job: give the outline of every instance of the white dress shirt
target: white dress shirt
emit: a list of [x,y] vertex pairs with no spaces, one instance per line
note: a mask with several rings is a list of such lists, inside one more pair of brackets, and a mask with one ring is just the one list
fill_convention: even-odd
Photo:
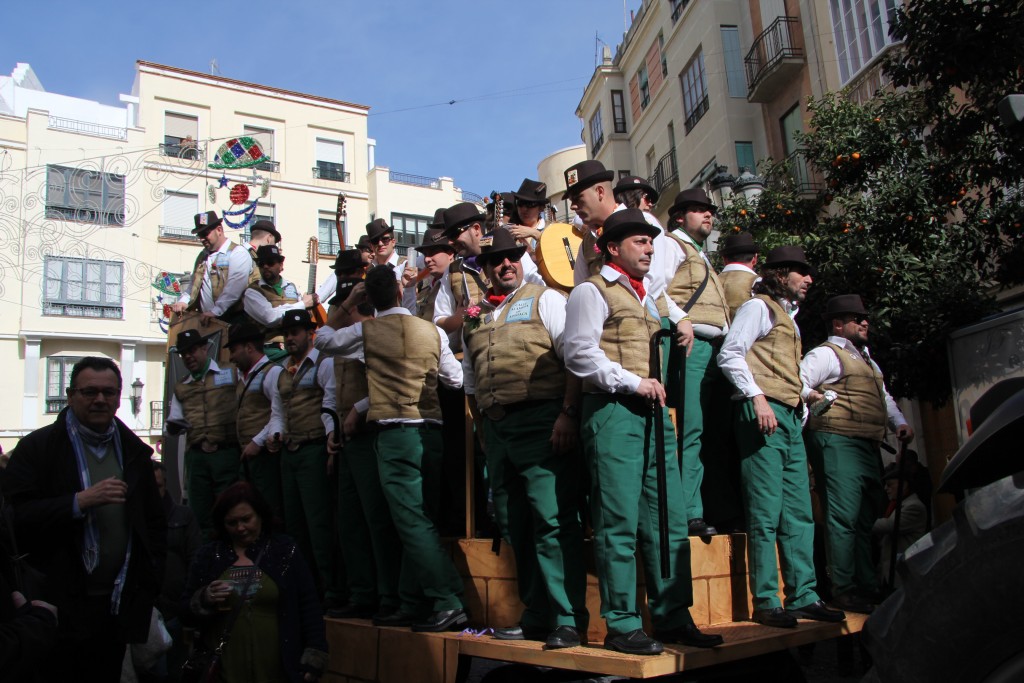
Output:
[[[800,375],[804,385],[820,390],[821,385],[833,383],[840,379],[842,372],[842,365],[834,350],[823,346],[818,346],[807,353],[801,362]],[[894,431],[901,425],[908,423],[895,401],[883,385],[884,400],[890,428]],[[848,339],[838,336],[830,336],[827,341],[845,349],[850,349],[865,359],[875,371],[882,375],[881,370],[873,360],[867,347],[859,349]]]
[[[253,382],[260,382],[260,388],[263,394],[271,403],[271,416],[266,426],[253,438],[253,442],[262,447],[275,434],[279,434],[283,437],[285,433],[283,408],[279,390],[279,375],[282,370],[281,366],[274,364],[266,370],[260,373],[261,377]],[[248,383],[248,379],[254,375],[262,366],[271,363],[265,354],[247,373],[239,372],[239,382],[244,386]],[[251,384],[249,390],[252,390]]]
[[[314,342],[316,348],[329,355],[365,362],[363,334],[363,322],[357,322],[350,326],[336,330],[326,325],[319,329]],[[451,352],[447,335],[435,325],[439,340],[440,357],[438,371],[438,380],[448,388],[457,389],[463,385],[463,374],[461,365]],[[392,315],[412,315],[405,307],[393,307],[386,310],[377,312],[375,317],[380,318]],[[436,420],[381,419],[382,423],[394,422],[415,423],[427,422],[440,423]],[[369,397],[356,403],[355,407],[360,414],[369,410]]]
[[[556,290],[546,289],[541,295],[538,305],[538,312],[541,322],[548,333],[555,352],[559,359],[563,358],[563,337],[566,313],[566,298]],[[466,394],[475,394],[475,372],[472,364],[471,355],[467,350],[462,360],[463,378],[463,385]],[[497,319],[502,317],[506,310],[506,304],[515,294],[518,289],[508,295],[505,300],[488,314],[493,318]]]
[[[278,327],[286,311],[295,310],[305,310],[305,305],[301,299],[301,295],[295,285],[282,277],[280,282],[285,296],[299,299],[294,303],[289,303],[273,306],[264,294],[251,288],[246,289],[243,300],[245,313],[265,328]],[[261,277],[258,281],[259,286],[272,286]]]
[[[171,393],[171,404],[168,416],[167,421],[175,420],[180,421],[184,420],[184,414],[182,405],[173,391]],[[206,375],[210,373],[225,373],[229,384],[231,381],[231,369],[221,370],[213,357],[209,358],[209,366],[199,381],[205,380]],[[190,372],[181,382],[185,384],[191,383],[195,381]]]
[[[567,369],[582,380],[588,381],[609,393],[634,394],[643,378],[626,370],[618,363],[609,360],[599,345],[604,329],[604,324],[610,312],[603,296],[594,283],[584,282],[573,289],[567,302],[565,329],[563,337],[564,359]],[[606,264],[599,273],[608,283],[617,281],[631,293],[657,318],[656,305],[649,293],[641,300],[630,284],[627,277]],[[649,284],[649,279],[645,276],[644,280],[645,290]]]
[[[733,395],[733,399],[750,398],[765,394],[756,384],[746,360],[747,353],[756,341],[767,335],[775,324],[768,306],[764,301],[755,298],[742,304],[737,311],[717,358],[720,369],[736,388],[737,392]],[[779,305],[794,319],[799,309],[788,301],[778,301]],[[801,388],[801,398],[805,398],[810,390],[806,385]],[[800,335],[799,328],[794,323],[797,339]]]
[[[209,312],[220,318],[234,304],[242,298],[249,281],[249,276],[254,265],[251,256],[245,247],[235,245],[235,249],[228,249],[234,244],[226,239],[219,249],[207,256],[206,265],[200,287],[199,300],[202,312]],[[228,263],[228,278],[219,297],[215,302],[212,295],[211,273],[215,271],[214,267],[217,262]],[[180,302],[188,303],[191,294],[183,293]]]
[[[456,306],[450,280],[451,272],[446,270],[439,285],[440,289],[434,303],[434,315],[433,319],[435,323],[444,318],[451,316]],[[524,253],[521,260],[524,276],[524,282],[529,282],[541,285],[546,285],[534,261],[528,254]],[[482,279],[485,279],[481,270],[477,271],[473,268],[469,268],[480,273]],[[464,262],[463,267],[468,267]]]
[[[679,268],[686,261],[687,254],[677,240],[665,233],[656,248],[656,260],[652,260],[651,273],[657,295],[662,291],[666,292],[670,320],[674,324],[689,316],[678,303],[667,297],[667,288],[674,278]],[[701,323],[693,325],[695,335],[703,339],[717,339],[728,332],[728,324],[723,328]],[[709,271],[713,271],[713,266],[703,248],[689,235],[678,228],[674,234],[681,239],[691,244],[699,253]]]

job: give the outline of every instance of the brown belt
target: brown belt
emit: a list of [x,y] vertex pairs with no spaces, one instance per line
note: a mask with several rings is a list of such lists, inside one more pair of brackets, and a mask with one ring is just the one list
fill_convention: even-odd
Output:
[[326,444],[326,435],[324,436],[297,442],[286,442],[285,447],[288,452],[295,452],[306,446],[316,444]]
[[227,447],[231,447],[231,445],[221,444],[211,442],[206,439],[204,439],[198,443],[198,448],[205,453],[212,453]]

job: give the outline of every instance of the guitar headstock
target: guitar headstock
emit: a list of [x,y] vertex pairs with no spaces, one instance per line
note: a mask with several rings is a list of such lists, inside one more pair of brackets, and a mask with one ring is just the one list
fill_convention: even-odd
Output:
[[319,257],[319,240],[315,237],[311,237],[308,244],[307,251],[307,258],[306,262],[312,264],[317,264]]
[[336,215],[339,218],[346,215],[346,205],[347,199],[343,193],[339,193],[337,202]]

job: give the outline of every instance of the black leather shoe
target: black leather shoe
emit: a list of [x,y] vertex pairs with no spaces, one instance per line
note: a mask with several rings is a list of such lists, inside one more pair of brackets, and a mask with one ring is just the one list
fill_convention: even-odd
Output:
[[494,630],[494,638],[500,640],[525,640],[524,632],[520,625],[510,627],[498,628]]
[[688,535],[702,537],[712,536],[717,534],[717,530],[706,522],[703,518],[696,518],[688,520]]
[[828,622],[843,622],[846,618],[844,611],[829,608],[823,601],[819,600],[811,604],[798,609],[787,609],[786,612],[793,617]]
[[327,610],[327,616],[331,618],[356,618],[365,619],[373,617],[377,608],[371,605],[362,605],[350,603],[340,607]]
[[654,635],[656,639],[666,643],[673,643],[702,648],[709,648],[724,644],[722,635],[702,633],[695,624],[691,622],[683,626],[665,631],[656,631]]
[[876,606],[866,599],[852,592],[848,592],[835,596],[830,602],[830,604],[844,611],[865,614],[871,614]]
[[468,615],[463,607],[458,609],[448,610],[433,613],[425,621],[418,623],[412,624],[412,631],[417,632],[441,632],[455,630],[468,623]]
[[395,611],[388,614],[378,614],[373,616],[372,621],[373,625],[385,627],[407,627],[412,626],[415,621],[415,616],[399,611]]
[[797,624],[797,620],[795,616],[785,610],[781,606],[769,609],[761,609],[755,610],[752,616],[753,621],[768,626],[782,628],[794,628]]
[[581,642],[580,636],[578,630],[574,627],[566,625],[562,625],[557,627],[547,638],[545,642],[545,649],[559,649],[579,646]]
[[605,639],[605,648],[611,650],[633,655],[657,655],[662,653],[664,649],[663,644],[647,635],[641,628],[627,633],[615,634],[609,633]]

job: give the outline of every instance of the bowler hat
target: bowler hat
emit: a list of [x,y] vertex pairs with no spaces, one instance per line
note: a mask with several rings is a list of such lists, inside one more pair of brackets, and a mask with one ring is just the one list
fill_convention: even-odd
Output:
[[617,242],[629,236],[636,234],[643,234],[653,238],[660,234],[660,230],[647,222],[642,211],[638,209],[626,208],[612,213],[604,222],[601,234],[597,240],[597,246],[603,250],[608,242]]
[[545,183],[526,178],[522,182],[518,190],[511,192],[517,203],[525,203],[544,204],[548,201],[546,193],[547,187]]
[[421,253],[436,249],[453,249],[450,245],[443,228],[429,227],[424,233],[422,244],[413,248]]
[[506,257],[513,262],[521,259],[526,250],[525,245],[519,245],[507,228],[496,228],[493,232],[490,244],[482,248],[481,253],[477,258],[477,262],[483,264],[492,263],[498,263]]
[[366,234],[369,240],[374,240],[379,238],[388,232],[394,231],[392,227],[388,225],[384,219],[378,218],[366,224]]
[[356,248],[360,251],[373,251],[373,245],[371,244],[370,239],[367,235],[362,235],[357,241]]
[[443,207],[435,210],[434,215],[432,221],[428,224],[428,228],[438,228],[443,230],[444,226],[444,216],[445,208]]
[[444,228],[446,236],[453,239],[463,232],[466,226],[485,220],[485,214],[481,213],[478,206],[472,203],[466,202],[462,202],[447,209],[444,213]]
[[253,323],[247,322],[233,324],[229,329],[227,342],[222,347],[229,348],[233,345],[248,342],[255,342],[257,346],[262,346],[264,339],[264,334],[260,327]]
[[342,304],[347,300],[353,289],[358,283],[362,282],[362,277],[339,275],[338,279],[336,292],[334,297],[329,300],[328,305],[333,306]]
[[194,215],[194,222],[195,226],[191,233],[198,234],[219,227],[223,220],[213,211],[207,211]]
[[774,248],[770,251],[764,264],[764,268],[773,268],[788,265],[796,265],[803,266],[809,269],[812,268],[806,260],[805,254],[802,247],[795,245],[785,245]]
[[596,160],[586,160],[569,167],[564,172],[566,187],[566,195],[570,197],[576,195],[595,184],[613,180],[615,173],[611,170],[607,170],[601,162]]
[[337,272],[353,271],[364,266],[361,255],[358,249],[348,249],[341,251],[337,256],[333,268]]
[[758,252],[758,247],[752,236],[749,232],[740,232],[727,235],[723,240],[719,252],[724,256],[729,256],[735,254],[754,254]]
[[277,229],[272,221],[266,219],[262,219],[255,222],[250,229],[250,234],[251,234],[257,231],[263,231],[267,232],[275,237],[275,241],[279,243],[282,241],[282,235]]
[[258,266],[267,265],[284,261],[285,258],[277,245],[262,245],[257,248],[256,261]]
[[848,314],[854,314],[866,316],[870,314],[865,308],[862,300],[860,296],[856,294],[846,294],[832,297],[827,301],[825,310],[822,314],[822,320],[828,320]]
[[693,206],[706,208],[710,210],[712,214],[717,213],[717,207],[702,188],[691,188],[680,191],[676,196],[672,206],[669,211],[670,215],[681,212],[688,207]]
[[179,354],[184,353],[197,346],[205,346],[207,340],[202,336],[198,330],[191,329],[180,332],[177,336],[175,345],[176,349]]
[[303,327],[307,329],[314,329],[318,326],[312,320],[309,311],[302,309],[287,310],[281,320],[280,326],[282,330],[297,327]]
[[644,191],[649,200],[652,204],[656,204],[660,195],[646,179],[638,176],[628,176],[620,178],[613,191],[617,195],[623,192],[639,189]]

